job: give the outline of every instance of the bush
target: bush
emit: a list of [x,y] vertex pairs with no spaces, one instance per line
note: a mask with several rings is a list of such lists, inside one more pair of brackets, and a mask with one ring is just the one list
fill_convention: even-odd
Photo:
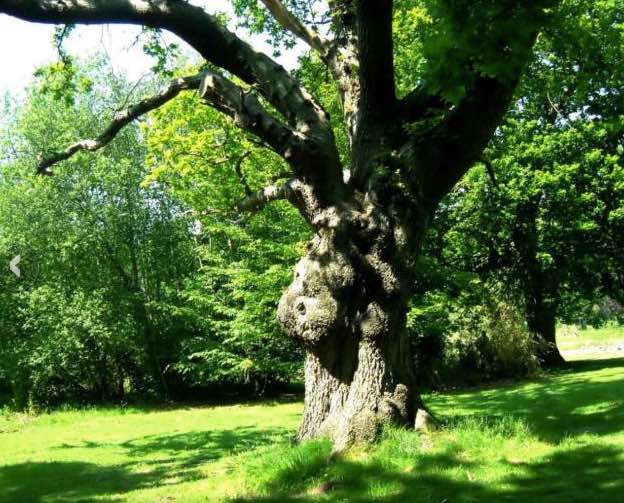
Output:
[[136,342],[136,328],[130,318],[118,312],[111,312],[111,303],[103,300],[101,292],[92,292],[88,294],[78,291],[68,296],[49,287],[41,287],[28,294],[28,300],[24,312],[24,329],[25,337],[16,353],[17,365],[12,376],[14,401],[17,408],[42,409],[69,403],[83,404],[122,398],[127,391],[146,388],[141,370],[133,374],[132,369],[141,369],[142,350]]
[[486,381],[506,378],[527,376],[537,371],[538,363],[534,355],[531,338],[522,313],[512,300],[501,295],[498,289],[480,283],[475,286],[482,290],[477,299],[473,294],[459,299],[451,299],[440,293],[428,293],[419,307],[413,307],[408,316],[408,328],[415,351],[421,385],[438,388],[472,385]]

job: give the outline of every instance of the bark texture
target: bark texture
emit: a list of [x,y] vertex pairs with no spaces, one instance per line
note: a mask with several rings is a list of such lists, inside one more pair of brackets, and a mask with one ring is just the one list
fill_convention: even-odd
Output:
[[306,256],[296,265],[293,282],[282,298],[278,310],[279,319],[285,331],[306,348],[305,379],[306,390],[304,418],[299,433],[300,439],[328,436],[334,440],[336,448],[340,449],[354,442],[372,440],[381,424],[392,422],[411,426],[421,402],[415,384],[415,370],[405,329],[406,299],[410,275],[406,273],[407,259],[416,251],[426,220],[425,215],[401,207],[401,212],[393,211],[392,205],[386,208],[356,192],[350,205],[327,210],[323,216],[323,225],[310,244]]

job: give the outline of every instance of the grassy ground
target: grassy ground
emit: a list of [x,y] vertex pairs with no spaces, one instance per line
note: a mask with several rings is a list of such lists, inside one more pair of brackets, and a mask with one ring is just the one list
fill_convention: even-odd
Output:
[[297,425],[301,409],[300,402],[270,402],[247,405],[151,411],[142,409],[71,411],[40,416],[0,415],[0,499],[2,503],[115,501],[120,502],[298,502],[319,501],[364,503],[441,502],[622,502],[624,493],[624,358],[572,364],[572,368],[550,377],[511,386],[428,396],[428,403],[449,425],[429,436],[400,430],[387,431],[379,444],[369,449],[357,449],[339,458],[331,458],[330,446],[320,441],[292,447],[289,441]]
[[624,326],[609,326],[598,329],[588,328],[584,330],[578,330],[574,327],[570,327],[565,326],[559,328],[557,334],[558,346],[567,360],[595,359],[610,358],[616,356],[624,357]]

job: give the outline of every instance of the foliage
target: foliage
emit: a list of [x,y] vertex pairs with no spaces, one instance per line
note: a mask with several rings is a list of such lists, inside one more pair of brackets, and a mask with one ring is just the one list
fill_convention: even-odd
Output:
[[459,272],[450,268],[445,269],[434,262],[427,265],[434,268],[427,273],[425,261],[421,259],[420,278],[421,293],[415,297],[408,315],[407,328],[415,349],[416,363],[421,384],[435,389],[481,383],[499,379],[532,375],[537,369],[537,362],[533,353],[533,343],[524,322],[523,314],[516,306],[513,298],[508,295],[503,284],[494,282],[483,282],[477,274]]
[[18,405],[47,406],[63,402],[119,399],[129,392],[147,396],[154,391],[165,392],[162,380],[163,363],[174,355],[178,340],[185,333],[173,309],[183,301],[177,290],[182,280],[195,266],[188,223],[177,217],[181,207],[159,187],[141,188],[140,183],[146,173],[143,161],[145,151],[137,128],[127,128],[117,142],[99,156],[77,158],[58,170],[54,177],[44,178],[34,174],[35,155],[98,129],[102,115],[110,114],[106,107],[128,96],[129,84],[114,77],[100,61],[90,67],[80,68],[76,78],[93,80],[94,86],[71,101],[60,99],[41,82],[32,87],[25,103],[21,105],[5,139],[0,196],[0,213],[2,217],[1,255],[6,262],[20,253],[22,278],[6,277],[2,309],[12,329],[2,332],[4,350],[0,362]]
[[192,209],[195,231],[195,251],[200,262],[199,270],[186,283],[183,294],[186,304],[179,312],[195,330],[194,335],[183,342],[180,359],[170,368],[192,387],[237,384],[247,385],[257,392],[272,384],[298,381],[302,358],[300,350],[281,332],[274,314],[282,291],[290,280],[294,263],[301,255],[303,244],[309,235],[302,220],[293,208],[283,203],[275,203],[256,216],[241,216],[234,212],[237,203],[247,195],[271,183],[278,183],[285,178],[286,168],[275,154],[257,145],[257,141],[237,129],[231,121],[216,111],[200,105],[198,96],[185,95],[155,112],[150,127],[145,129],[150,173],[143,185],[165,184],[176,198]]
[[479,276],[482,285],[503,285],[507,300],[525,313],[531,330],[535,328],[530,319],[549,317],[567,323],[600,324],[617,315],[615,311],[602,309],[602,305],[622,303],[621,253],[624,164],[620,67],[624,61],[621,1],[601,2],[599,9],[593,1],[565,0],[538,40],[533,61],[517,92],[517,99],[476,169],[470,171],[440,206],[426,248],[432,264],[458,279],[425,283],[441,292],[433,295],[448,299],[448,305],[438,311],[453,311],[463,301],[453,294],[466,275]]

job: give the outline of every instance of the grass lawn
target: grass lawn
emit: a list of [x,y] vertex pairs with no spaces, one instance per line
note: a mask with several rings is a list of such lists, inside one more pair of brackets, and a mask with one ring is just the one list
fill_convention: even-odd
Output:
[[557,334],[557,340],[559,348],[568,360],[591,359],[609,358],[615,356],[620,356],[624,357],[624,326],[608,326],[600,329],[589,328],[582,330],[566,327],[559,327]]
[[334,459],[326,442],[313,442],[298,446],[289,444],[302,408],[299,402],[269,402],[232,406],[179,408],[171,410],[105,409],[59,412],[43,416],[0,415],[0,499],[2,503],[115,501],[120,502],[299,502],[318,501],[341,502],[436,502],[624,502],[624,359],[574,363],[572,367],[555,375],[516,385],[428,396],[428,402],[449,426],[428,436],[401,430],[389,430],[375,447],[357,449]]

